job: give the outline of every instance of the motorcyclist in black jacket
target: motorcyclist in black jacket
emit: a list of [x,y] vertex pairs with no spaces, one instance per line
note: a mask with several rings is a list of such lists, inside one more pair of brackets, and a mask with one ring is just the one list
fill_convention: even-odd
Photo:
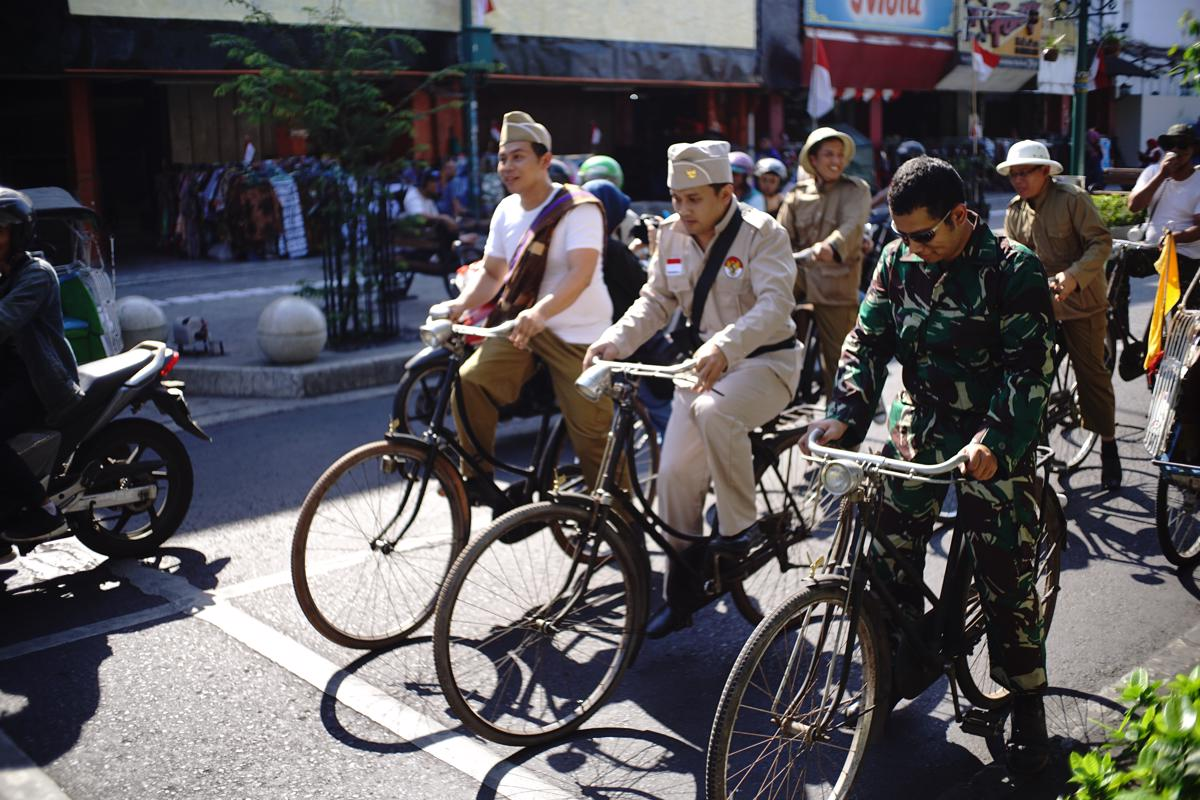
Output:
[[35,542],[64,532],[67,523],[36,476],[7,441],[16,434],[60,421],[82,398],[75,359],[64,334],[58,279],[52,265],[25,252],[33,236],[34,212],[30,198],[18,191],[0,186],[0,518],[3,522],[4,538],[11,542]]

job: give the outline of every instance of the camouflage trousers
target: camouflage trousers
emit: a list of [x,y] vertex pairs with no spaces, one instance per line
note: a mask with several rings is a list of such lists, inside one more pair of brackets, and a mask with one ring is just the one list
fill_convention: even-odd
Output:
[[[991,659],[991,676],[1005,689],[1027,691],[1046,687],[1045,648],[1034,562],[1038,520],[1032,466],[1012,477],[987,481],[969,480],[958,484],[957,528],[961,529],[974,566],[974,581],[981,598]],[[885,536],[906,559],[922,570],[933,527],[948,487],[898,478],[886,481],[876,536]],[[876,562],[897,599],[914,612],[923,608],[923,597],[919,584],[875,543]],[[933,464],[950,458],[970,440],[959,432],[936,429],[929,431],[916,461]],[[884,449],[885,456],[899,456],[891,442]]]

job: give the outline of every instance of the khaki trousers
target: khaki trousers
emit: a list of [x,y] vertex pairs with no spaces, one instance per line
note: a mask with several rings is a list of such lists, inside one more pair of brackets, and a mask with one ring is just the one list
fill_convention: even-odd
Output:
[[855,326],[859,310],[857,306],[850,306],[814,304],[814,319],[819,336],[823,386],[826,402],[832,400],[833,382],[836,375],[845,338]]
[[[575,389],[574,382],[581,374],[586,345],[567,344],[547,329],[530,340],[530,350],[520,350],[505,339],[485,339],[481,347],[467,359],[460,370],[463,405],[471,430],[490,456],[493,452],[500,407],[513,403],[535,370],[535,355],[548,366],[556,400],[565,420],[569,436],[589,487],[593,486],[604,451],[612,416],[612,403],[606,397],[595,403],[588,401]],[[452,398],[452,408],[460,432],[465,427],[456,398]],[[477,455],[470,438],[463,433],[460,438],[463,449],[473,455]],[[464,463],[463,470],[468,477],[473,471]]]
[[1111,374],[1104,364],[1104,344],[1107,331],[1107,321],[1105,313],[1098,313],[1087,317],[1060,321],[1067,351],[1073,367],[1077,381],[1082,425],[1087,430],[1097,433],[1105,440],[1115,437],[1115,397]]
[[[666,523],[682,533],[700,536],[703,532],[703,506],[710,482],[714,487],[722,534],[735,536],[757,520],[750,431],[774,418],[784,409],[794,393],[798,370],[794,372],[789,386],[762,358],[751,358],[740,363],[717,381],[712,392],[702,394],[676,387],[670,419],[664,436],[657,487],[659,514]],[[691,543],[669,536],[669,542],[679,550]]]

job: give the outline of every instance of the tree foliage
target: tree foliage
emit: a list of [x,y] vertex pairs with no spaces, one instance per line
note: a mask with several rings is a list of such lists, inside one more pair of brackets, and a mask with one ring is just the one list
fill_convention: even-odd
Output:
[[1193,91],[1200,90],[1200,19],[1190,10],[1186,10],[1179,20],[1179,26],[1185,38],[1191,42],[1187,44],[1174,45],[1169,49],[1168,54],[1179,59],[1179,63],[1171,69],[1171,74],[1179,75],[1182,86],[1191,88]]
[[230,60],[251,71],[219,86],[216,96],[233,95],[237,100],[236,113],[257,122],[271,122],[304,128],[313,152],[336,157],[344,167],[353,170],[386,162],[393,140],[410,132],[418,114],[411,109],[411,95],[448,76],[460,74],[453,68],[436,72],[409,94],[399,94],[396,80],[405,68],[405,59],[424,52],[421,43],[412,36],[363,27],[347,17],[340,0],[331,0],[328,8],[304,7],[310,22],[304,26],[285,25],[250,0],[229,0],[246,9],[244,34],[215,34],[211,43],[226,52]]

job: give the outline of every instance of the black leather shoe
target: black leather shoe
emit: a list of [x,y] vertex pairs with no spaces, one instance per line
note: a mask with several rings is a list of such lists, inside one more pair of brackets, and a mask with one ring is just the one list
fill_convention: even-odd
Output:
[[1007,746],[1006,759],[1009,771],[1015,774],[1031,774],[1040,772],[1045,768],[1049,760],[1050,749],[1048,740],[1042,694],[1038,692],[1014,694],[1011,716],[1012,730]]
[[1101,484],[1104,489],[1112,491],[1120,488],[1122,481],[1122,465],[1115,447],[1110,449],[1103,447],[1101,457]]
[[67,523],[61,512],[57,511],[52,515],[39,507],[21,512],[8,521],[3,538],[12,542],[35,542],[47,540],[62,534],[68,530]]
[[691,614],[680,611],[665,603],[651,618],[647,624],[645,631],[647,638],[654,639],[660,639],[671,633],[691,626],[693,621]]
[[758,523],[756,522],[735,536],[716,536],[709,542],[708,549],[710,555],[738,559],[743,557],[763,540],[764,535]]

